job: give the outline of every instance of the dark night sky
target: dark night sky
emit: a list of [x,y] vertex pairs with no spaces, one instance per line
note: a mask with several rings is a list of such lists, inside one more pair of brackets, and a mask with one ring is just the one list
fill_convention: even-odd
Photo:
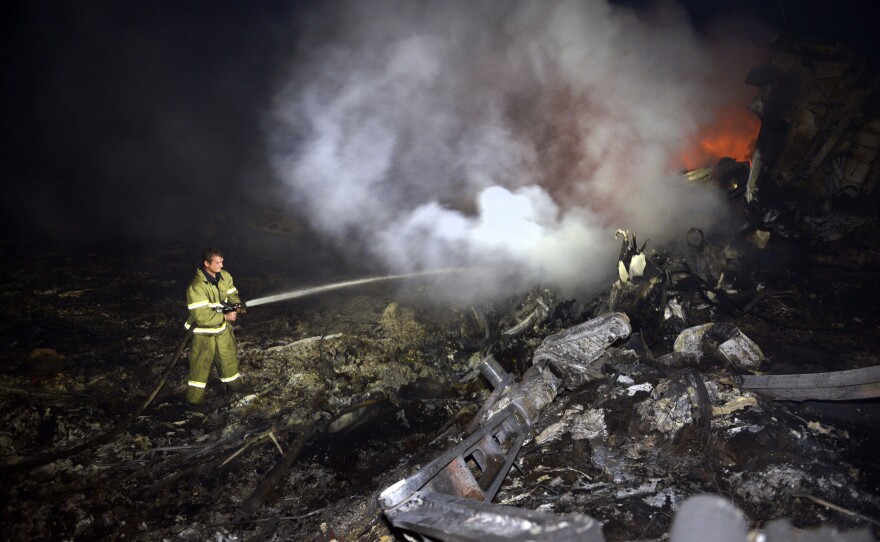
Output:
[[[44,238],[62,242],[143,244],[184,240],[205,236],[204,224],[231,216],[262,201],[273,182],[266,160],[261,122],[303,20],[315,4],[273,0],[249,2],[231,0],[123,2],[93,0],[58,2],[20,0],[5,10],[2,25],[2,121],[3,238]],[[875,31],[867,2],[825,2],[805,8],[795,1],[691,1],[689,9],[697,26],[738,11],[760,19],[772,30],[789,30],[802,36],[847,41],[864,50],[875,48]],[[648,2],[621,2],[639,7]]]
[[269,99],[273,72],[284,50],[286,33],[295,27],[291,2],[154,2],[126,3],[90,0],[83,2],[22,2],[5,15],[3,35],[3,141],[4,214],[9,231],[67,241],[166,240],[192,236],[199,221],[236,210],[249,195],[248,187],[265,181],[262,165],[260,119]]

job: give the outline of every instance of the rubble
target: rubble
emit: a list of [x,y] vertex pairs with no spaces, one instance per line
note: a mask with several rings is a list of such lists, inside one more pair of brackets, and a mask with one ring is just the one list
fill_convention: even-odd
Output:
[[[876,461],[878,310],[876,79],[848,49],[779,39],[772,61],[749,76],[762,90],[753,107],[764,121],[752,165],[729,159],[688,176],[724,189],[739,223],[721,233],[693,228],[682,232],[678,251],[637,242],[635,232],[621,231],[622,246],[609,291],[586,293],[575,302],[547,285],[474,307],[442,305],[420,287],[377,279],[342,281],[358,290],[310,288],[320,297],[301,296],[255,306],[235,325],[243,372],[257,393],[236,399],[210,386],[208,412],[190,412],[181,401],[186,368],[168,363],[182,339],[182,281],[191,274],[178,247],[143,254],[136,272],[128,268],[130,254],[35,253],[25,246],[2,244],[9,317],[3,324],[0,432],[4,539],[265,540],[407,540],[409,529],[434,539],[687,540],[693,533],[722,540],[877,539],[880,509],[880,469]],[[241,291],[261,295],[290,288],[292,280],[270,263],[238,270]]]
[[877,100],[878,75],[871,69],[868,60],[846,45],[812,42],[778,35],[773,44],[774,53],[767,63],[752,69],[746,82],[760,88],[758,95],[750,107],[762,120],[762,129],[758,139],[752,169],[748,179],[748,200],[758,197],[761,191],[794,190],[810,198],[816,206],[805,214],[820,210],[829,211],[838,196],[855,197],[873,192],[877,182],[880,145]]
[[682,330],[676,338],[673,345],[674,351],[656,360],[657,362],[667,366],[679,368],[693,366],[709,367],[715,365],[723,366],[728,364],[742,371],[756,371],[765,357],[759,346],[742,333],[738,328],[724,324],[709,323]]
[[554,373],[562,377],[564,386],[570,389],[579,387],[591,380],[604,377],[600,360],[608,347],[619,339],[628,337],[631,331],[628,317],[622,313],[610,313],[575,326],[557,334],[546,337],[534,353],[532,361],[535,365],[546,363],[551,367]]

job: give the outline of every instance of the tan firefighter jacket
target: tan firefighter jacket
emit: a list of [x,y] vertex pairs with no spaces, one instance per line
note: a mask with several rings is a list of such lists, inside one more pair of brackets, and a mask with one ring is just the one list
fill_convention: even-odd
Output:
[[227,326],[221,308],[223,303],[233,304],[241,302],[238,291],[234,285],[231,274],[224,270],[218,273],[220,280],[216,286],[210,282],[200,267],[187,289],[187,300],[189,316],[185,324],[186,329],[194,328],[191,330],[197,334],[216,334],[225,330]]

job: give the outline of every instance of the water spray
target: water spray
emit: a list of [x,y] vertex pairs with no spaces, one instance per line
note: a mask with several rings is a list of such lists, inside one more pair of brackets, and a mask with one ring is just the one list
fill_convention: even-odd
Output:
[[313,287],[304,288],[287,292],[263,297],[251,300],[246,303],[247,307],[252,307],[260,305],[309,296],[334,290],[381,282],[414,278],[462,273],[475,270],[472,268],[448,268],[444,269],[429,270],[405,274],[397,274],[382,276],[362,278]]

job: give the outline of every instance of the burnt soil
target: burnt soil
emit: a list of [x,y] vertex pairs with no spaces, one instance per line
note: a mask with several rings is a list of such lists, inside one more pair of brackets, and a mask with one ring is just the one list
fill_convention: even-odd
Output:
[[[497,330],[518,321],[529,297],[475,307],[438,304],[420,283],[359,289],[249,309],[235,328],[243,373],[258,395],[245,404],[224,393],[214,374],[208,388],[209,412],[190,411],[183,402],[187,363],[184,355],[151,405],[108,442],[37,468],[17,469],[14,464],[48,451],[65,449],[110,431],[144,403],[184,338],[184,289],[193,272],[190,256],[177,247],[142,252],[39,250],[17,241],[0,245],[7,316],[0,327],[2,343],[0,442],[4,466],[2,537],[9,540],[321,540],[333,533],[341,540],[404,540],[386,522],[376,501],[377,493],[451,445],[489,394],[475,364],[491,348],[504,368],[519,377],[543,337],[598,314],[607,291],[578,299],[567,313],[546,321],[515,340],[487,345],[473,314],[489,314]],[[585,513],[602,521],[608,541],[664,537],[680,502],[689,495],[708,492],[728,497],[745,512],[753,529],[781,517],[804,529],[826,524],[845,530],[867,528],[876,536],[880,516],[879,401],[777,403],[755,396],[754,403],[673,435],[662,433],[640,417],[639,404],[652,400],[648,391],[627,392],[630,386],[647,383],[650,390],[677,375],[624,351],[610,366],[617,381],[599,380],[575,390],[562,390],[534,429],[536,435],[562,420],[601,410],[604,428],[588,438],[577,437],[569,427],[543,443],[528,442],[495,501],[558,513]],[[878,365],[880,338],[877,258],[852,262],[824,248],[821,257],[781,241],[759,251],[745,247],[730,268],[745,299],[754,299],[758,283],[765,292],[746,314],[695,301],[689,304],[688,323],[725,322],[736,326],[764,350],[761,373],[820,372]],[[270,263],[233,257],[226,258],[246,299],[294,288],[316,278],[291,277]],[[713,366],[700,368],[716,407],[743,396],[729,367]],[[305,432],[312,435],[254,511],[244,506],[280,459]],[[671,330],[643,330],[654,356],[668,352]]]

